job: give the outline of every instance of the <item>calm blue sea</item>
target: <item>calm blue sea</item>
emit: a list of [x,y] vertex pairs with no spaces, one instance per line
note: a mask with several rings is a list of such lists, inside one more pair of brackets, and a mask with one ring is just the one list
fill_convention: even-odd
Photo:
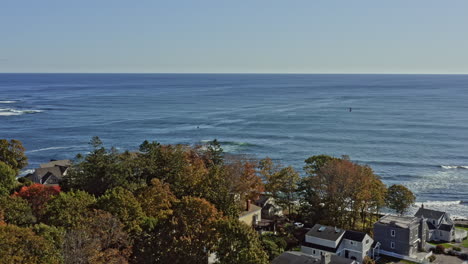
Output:
[[90,151],[87,143],[92,136],[99,136],[108,146],[134,150],[145,139],[158,141],[165,144],[195,144],[218,138],[227,152],[252,154],[260,158],[267,156],[279,160],[284,164],[301,168],[306,157],[317,154],[348,155],[356,162],[370,165],[386,184],[402,183],[412,189],[417,195],[418,202],[424,202],[427,207],[447,210],[454,215],[468,217],[468,75],[291,75],[193,74],[0,74],[0,138],[14,138],[22,140],[27,149],[31,168],[50,159],[74,158],[75,154]]

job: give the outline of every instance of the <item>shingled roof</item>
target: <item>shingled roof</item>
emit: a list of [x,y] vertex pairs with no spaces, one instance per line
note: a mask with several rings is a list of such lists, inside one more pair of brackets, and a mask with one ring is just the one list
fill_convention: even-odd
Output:
[[445,212],[438,211],[424,208],[425,207],[420,207],[422,208],[419,208],[415,215],[415,217],[419,217],[419,218],[423,217],[427,219],[439,219],[446,214],[445,213]]
[[334,227],[331,227],[318,224],[315,224],[306,234],[306,235],[315,237],[327,240],[335,241],[339,239],[345,232],[345,230]]
[[353,240],[353,241],[362,242],[364,239],[366,235],[366,233],[354,231],[346,231],[344,237],[344,239]]

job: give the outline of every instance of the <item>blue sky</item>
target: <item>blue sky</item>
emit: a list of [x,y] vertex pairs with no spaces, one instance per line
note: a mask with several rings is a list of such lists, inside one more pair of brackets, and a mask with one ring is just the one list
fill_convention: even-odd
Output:
[[389,1],[367,0],[280,0],[240,0],[234,1],[212,0],[173,1],[139,0],[135,1],[105,0],[56,0],[0,0],[0,72],[149,72],[306,73],[461,73],[468,74],[468,0],[393,0]]

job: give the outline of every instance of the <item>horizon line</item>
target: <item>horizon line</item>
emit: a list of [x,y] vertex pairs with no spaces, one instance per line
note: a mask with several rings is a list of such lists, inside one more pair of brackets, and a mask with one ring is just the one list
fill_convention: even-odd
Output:
[[165,74],[182,75],[186,74],[197,75],[208,75],[206,74],[215,75],[468,75],[468,73],[364,73],[366,72],[360,73],[329,73],[311,73],[289,72],[291,73],[285,72],[0,72],[0,74]]

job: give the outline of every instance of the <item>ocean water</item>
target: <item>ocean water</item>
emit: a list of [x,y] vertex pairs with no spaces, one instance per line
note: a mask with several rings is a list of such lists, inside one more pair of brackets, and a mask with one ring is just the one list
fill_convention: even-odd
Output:
[[267,156],[300,169],[305,158],[315,154],[348,155],[353,161],[370,165],[386,184],[403,183],[417,194],[417,201],[431,208],[446,210],[454,216],[468,217],[468,75],[323,75],[183,74],[0,74],[0,138],[14,138],[23,141],[30,161],[29,170],[50,159],[72,158],[78,153],[89,152],[88,142],[92,136],[99,136],[107,146],[133,150],[145,139],[158,141],[165,144],[195,144],[216,138],[221,141],[226,152],[250,154],[260,158]]

